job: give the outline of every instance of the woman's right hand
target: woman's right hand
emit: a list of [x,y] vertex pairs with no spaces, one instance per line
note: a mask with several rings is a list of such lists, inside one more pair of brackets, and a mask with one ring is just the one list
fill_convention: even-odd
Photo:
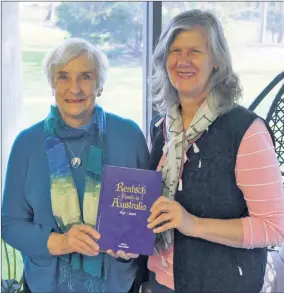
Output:
[[90,256],[95,256],[99,254],[99,246],[95,241],[101,238],[100,234],[96,230],[89,226],[84,224],[79,224],[81,225],[76,225],[72,226],[70,230],[64,234],[52,233],[51,234],[48,240],[47,246],[49,251],[52,255],[59,255],[72,253],[74,252]]

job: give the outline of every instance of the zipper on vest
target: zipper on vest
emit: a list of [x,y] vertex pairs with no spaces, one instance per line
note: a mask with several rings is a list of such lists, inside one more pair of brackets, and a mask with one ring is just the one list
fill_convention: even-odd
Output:
[[[237,261],[236,255],[235,255],[234,251],[231,250],[231,248],[228,247],[227,248],[229,252],[230,257],[231,255],[233,265],[237,268],[240,276],[243,276],[243,272],[242,268]],[[232,250],[233,249],[235,248],[232,248]]]
[[199,159],[199,163],[198,167],[200,170],[202,162],[201,159]]
[[243,273],[242,269],[239,265],[238,268],[240,276],[244,275],[243,274]]

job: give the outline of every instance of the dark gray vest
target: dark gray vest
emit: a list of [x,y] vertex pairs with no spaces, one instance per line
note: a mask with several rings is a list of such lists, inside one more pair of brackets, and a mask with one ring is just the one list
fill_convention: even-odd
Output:
[[[236,184],[235,169],[236,157],[240,143],[246,131],[254,120],[259,116],[240,106],[236,107],[228,113],[217,118],[206,133],[198,140],[197,144],[200,152],[195,154],[191,147],[187,154],[189,161],[184,165],[183,178],[183,191],[177,192],[176,199],[188,212],[202,218],[223,219],[234,219],[248,216],[248,209],[242,193]],[[199,239],[185,236],[175,230],[174,259],[175,292],[180,293],[194,292],[198,293],[219,292],[242,292],[259,293],[263,284],[267,258],[267,249],[243,249],[230,247]],[[151,156],[150,168],[155,169],[161,156],[164,139],[161,131],[155,136]],[[201,168],[198,167],[201,161]]]

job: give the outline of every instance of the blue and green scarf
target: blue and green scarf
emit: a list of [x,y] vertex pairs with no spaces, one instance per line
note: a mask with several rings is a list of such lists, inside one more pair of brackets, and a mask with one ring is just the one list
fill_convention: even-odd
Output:
[[[102,166],[105,162],[103,155],[104,138],[106,133],[106,121],[105,114],[101,107],[96,106],[93,117],[88,130],[81,128],[73,128],[65,124],[60,115],[57,107],[52,106],[51,111],[45,121],[45,132],[46,136],[45,145],[49,164],[50,176],[51,196],[52,210],[58,226],[61,232],[65,234],[74,224],[86,224],[96,228],[97,213],[100,195]],[[99,137],[99,147],[94,145],[90,145],[86,162],[86,171],[85,188],[83,202],[83,210],[81,214],[78,192],[72,175],[72,171],[69,158],[64,145],[64,138],[79,138],[85,135],[87,131],[91,131],[91,134]],[[104,285],[107,278],[108,266],[107,258],[103,259],[105,255],[101,254],[95,257],[91,257],[75,253],[59,256],[71,266],[73,270],[83,271],[89,274],[93,278],[98,278],[97,282],[102,282],[101,288],[105,287]]]

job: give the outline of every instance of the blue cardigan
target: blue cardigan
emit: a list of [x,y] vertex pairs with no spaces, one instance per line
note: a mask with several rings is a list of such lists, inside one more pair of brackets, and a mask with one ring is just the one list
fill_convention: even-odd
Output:
[[[86,284],[83,271],[81,275],[71,275],[71,269],[67,268],[64,272],[58,270],[58,262],[62,261],[56,256],[52,256],[47,249],[47,241],[52,230],[59,231],[52,213],[50,194],[49,170],[45,147],[44,121],[41,122],[20,133],[16,139],[12,148],[7,169],[2,208],[2,237],[6,242],[20,251],[23,255],[25,276],[32,292],[90,292],[94,290],[95,284]],[[131,120],[121,118],[113,114],[106,113],[107,126],[106,149],[109,165],[146,169],[149,155],[147,145],[143,134],[139,127]],[[121,262],[105,254],[104,258],[109,257],[111,261],[107,284],[107,292],[126,292],[130,289],[136,273],[136,265],[134,261],[126,262]],[[84,167],[79,167],[73,173],[81,204],[83,200],[85,172]],[[68,141],[74,154],[78,154],[85,139],[87,140],[86,146],[91,143],[94,138],[90,136],[74,141]]]

